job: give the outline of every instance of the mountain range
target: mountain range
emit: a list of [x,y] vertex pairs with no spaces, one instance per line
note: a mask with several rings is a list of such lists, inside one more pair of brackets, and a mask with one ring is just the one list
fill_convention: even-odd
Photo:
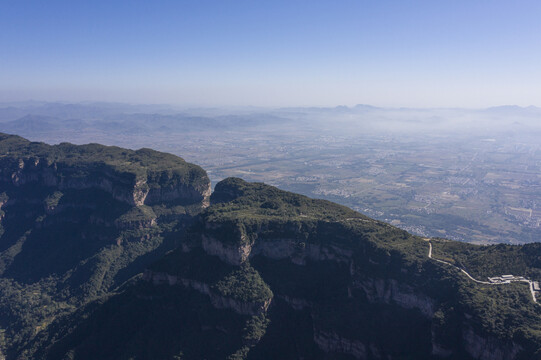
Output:
[[238,178],[227,178],[216,184],[213,193],[206,171],[173,155],[148,149],[132,150],[96,144],[76,145],[65,143],[54,145],[31,142],[15,135],[0,134],[0,349],[5,359],[487,359],[541,359],[541,307],[537,302],[538,283],[541,279],[541,248],[540,244],[480,246],[438,238],[423,238],[334,203],[285,191],[262,183],[250,183]]

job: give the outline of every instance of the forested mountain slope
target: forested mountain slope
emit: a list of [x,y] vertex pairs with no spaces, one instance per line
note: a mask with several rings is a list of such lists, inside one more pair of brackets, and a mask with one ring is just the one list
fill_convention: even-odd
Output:
[[146,149],[136,151],[94,144],[79,146],[65,143],[54,146],[31,142],[16,136],[0,134],[0,326],[3,330],[3,342],[8,354],[47,326],[51,320],[62,314],[70,313],[79,306],[91,300],[104,295],[144,269],[147,265],[178,245],[175,234],[192,221],[193,216],[207,206],[210,193],[210,182],[204,170],[175,156]]
[[249,183],[235,177],[218,182],[208,204],[209,184],[204,171],[175,157],[145,149],[136,151],[92,145],[83,146],[34,144],[17,137],[3,136],[0,141],[2,194],[1,280],[2,285],[1,325],[4,330],[3,349],[8,359],[342,359],[533,359],[541,357],[541,308],[533,299],[526,283],[484,284],[473,282],[460,268],[484,279],[508,272],[538,281],[540,276],[541,253],[536,245],[483,247],[432,238],[433,258],[428,257],[429,241],[336,204],[291,193],[260,183]]

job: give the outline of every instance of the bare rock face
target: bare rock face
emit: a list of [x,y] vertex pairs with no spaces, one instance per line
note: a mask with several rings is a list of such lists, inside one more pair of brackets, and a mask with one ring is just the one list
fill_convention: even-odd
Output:
[[107,192],[115,199],[124,203],[137,206],[163,204],[187,205],[198,204],[203,208],[208,206],[211,191],[210,182],[205,171],[196,165],[190,164],[178,157],[148,149],[132,150],[95,144],[83,145],[74,145],[66,143],[52,146],[41,143],[34,143],[19,137],[0,133],[0,149],[4,155],[0,158],[0,185],[18,187],[30,184],[59,190],[96,188]]
[[239,265],[243,263],[251,257],[258,255],[262,255],[268,258],[276,260],[289,258],[294,263],[298,265],[304,265],[306,260],[317,261],[324,261],[324,260],[348,263],[353,251],[342,249],[336,245],[303,244],[300,248],[296,239],[289,239],[285,238],[258,240],[254,243],[246,243],[246,238],[242,238],[238,241],[244,244],[240,245],[234,244],[224,244],[224,242],[212,236],[202,235],[202,245],[207,254],[217,256],[223,261],[232,265]]
[[[205,223],[205,230],[213,230],[202,233],[202,244],[203,248],[207,254],[217,256],[223,261],[232,265],[240,265],[252,257],[259,255],[275,260],[286,259],[290,259],[294,264],[301,265],[305,265],[307,260],[314,261],[331,261],[341,263],[350,264],[353,253],[352,250],[343,248],[333,244],[319,244],[300,242],[297,238],[279,237],[273,238],[261,237],[260,234],[275,225],[271,223],[266,225],[264,229],[260,229],[254,232],[248,234],[236,230],[233,234],[230,227],[214,223]],[[236,238],[232,241],[224,241],[218,234],[226,234],[230,237]]]
[[514,359],[523,349],[521,346],[513,342],[503,342],[496,338],[488,336],[482,336],[475,332],[471,325],[466,324],[466,325],[462,332],[462,338],[466,350],[473,358],[481,360],[497,360]]
[[0,222],[1,222],[5,215],[5,214],[2,210],[3,207],[7,204],[9,199],[5,194],[3,197],[1,193],[0,195]]
[[223,261],[229,264],[238,266],[245,262],[248,258],[251,252],[252,246],[251,244],[235,245],[230,245],[223,242],[211,236],[202,235],[202,246],[206,253],[210,255],[217,256]]
[[285,295],[278,295],[278,299],[279,298],[285,302],[295,310],[303,310],[303,309],[312,307],[314,305],[304,299],[292,297]]
[[381,302],[389,304],[394,303],[399,306],[408,309],[418,309],[426,318],[432,318],[435,312],[436,302],[435,300],[417,291],[412,287],[406,284],[401,283],[393,279],[364,278],[366,279],[355,281],[353,287],[363,290],[369,300],[374,303]]
[[203,183],[200,185],[196,185],[180,183],[178,184],[157,188],[152,188],[146,193],[142,192],[139,201],[147,205],[149,205],[174,202],[178,200],[191,201],[199,201],[202,203],[202,207],[204,208],[209,206],[209,199],[211,192],[211,187],[208,179],[201,177],[198,182]]
[[0,181],[11,184],[17,187],[29,184],[38,184],[43,186],[56,188],[60,190],[73,189],[83,189],[96,188],[111,194],[113,198],[124,203],[137,206],[145,204],[149,205],[178,202],[185,204],[200,202],[203,208],[208,206],[211,189],[209,180],[204,174],[191,183],[185,183],[179,179],[162,188],[155,184],[150,184],[147,178],[137,178],[134,174],[124,173],[119,173],[110,167],[102,166],[98,169],[88,169],[89,176],[80,176],[75,172],[81,169],[71,170],[62,164],[54,163],[48,164],[44,161],[38,161],[30,159],[19,159],[16,163],[17,167],[8,172],[3,165],[0,175]]
[[453,351],[442,345],[437,341],[435,340],[433,332],[432,333],[432,348],[431,355],[440,357],[441,358],[448,358],[452,356],[453,355]]
[[314,341],[318,346],[319,348],[327,353],[339,353],[351,355],[356,359],[367,359],[367,349],[366,345],[359,341],[344,338],[333,332],[330,332],[314,329]]

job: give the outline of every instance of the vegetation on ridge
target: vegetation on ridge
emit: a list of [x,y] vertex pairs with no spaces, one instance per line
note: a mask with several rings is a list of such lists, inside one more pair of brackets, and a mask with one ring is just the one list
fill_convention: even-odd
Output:
[[[344,356],[430,358],[436,345],[451,350],[456,358],[469,358],[464,336],[478,337],[488,344],[518,344],[526,357],[534,358],[541,345],[541,307],[533,302],[525,284],[498,286],[474,283],[456,268],[428,258],[428,243],[421,238],[328,201],[312,199],[259,183],[250,183],[230,177],[216,185],[211,207],[197,214],[187,208],[165,204],[134,207],[114,199],[111,194],[99,189],[60,189],[23,185],[7,189],[4,198],[16,199],[5,207],[4,233],[0,239],[0,327],[11,326],[4,332],[8,358],[97,359],[135,358],[240,359],[282,357],[323,359]],[[434,257],[454,262],[479,277],[495,271],[534,276],[539,266],[539,248],[536,244],[522,247],[481,247],[432,239]],[[164,273],[181,279],[169,287],[169,277],[158,274],[156,285],[133,276],[144,270],[150,262],[150,274]],[[270,307],[261,313],[247,315],[241,308],[273,299]],[[140,166],[146,162],[128,163],[137,152],[127,151],[117,168]],[[93,158],[112,149],[98,150],[89,145],[90,152],[80,158]],[[252,253],[240,262],[226,262],[227,256],[247,255],[250,249]],[[51,149],[51,160],[63,148],[62,144]],[[236,300],[218,304],[214,295]],[[212,252],[205,244],[210,235],[214,240]],[[28,143],[21,148],[27,149],[46,145]],[[103,163],[89,163],[99,172]]]
[[63,143],[53,146],[43,143],[31,142],[18,136],[0,133],[0,162],[5,159],[32,159],[46,162],[48,166],[54,163],[58,163],[59,171],[69,171],[70,175],[82,177],[87,176],[89,171],[103,171],[104,166],[110,168],[119,174],[132,176],[136,179],[142,178],[147,179],[150,187],[161,187],[170,185],[172,181],[179,181],[187,183],[206,181],[206,173],[201,167],[188,163],[178,156],[145,148],[136,151],[114,146],[106,146],[98,144],[76,145],[68,143]]
[[501,244],[495,245],[477,245],[441,239],[432,239],[433,252],[433,256],[439,259],[449,261],[457,266],[466,270],[473,276],[481,280],[487,280],[487,278],[506,274],[510,274],[518,276],[524,276],[533,280],[541,281],[541,243],[532,243],[518,246]]
[[[50,325],[64,316],[71,316],[88,303],[109,295],[117,287],[144,270],[147,265],[178,245],[178,236],[202,208],[202,202],[183,195],[182,189],[192,187],[194,193],[206,191],[209,181],[204,170],[175,156],[147,149],[131,150],[92,144],[79,146],[65,143],[53,146],[31,142],[16,136],[0,134],[0,296],[0,353],[14,359],[31,339],[38,334],[45,336],[50,332]],[[124,201],[106,186],[122,186],[128,195],[136,187],[139,176],[153,188],[174,186],[181,200],[187,197],[186,203],[161,201],[152,206],[144,205],[136,206]],[[63,182],[74,182],[74,186],[55,186]],[[55,176],[59,181],[50,181]],[[88,180],[91,186],[83,183]]]
[[269,287],[263,280],[257,271],[248,264],[244,264],[243,266],[229,274],[213,286],[220,294],[227,297],[231,297],[237,300],[245,302],[267,302],[272,298],[273,294]]

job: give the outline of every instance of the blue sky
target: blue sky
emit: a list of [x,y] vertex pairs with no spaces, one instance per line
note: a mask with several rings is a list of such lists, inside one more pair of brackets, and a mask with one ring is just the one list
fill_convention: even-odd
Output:
[[433,107],[479,107],[508,104],[541,106],[541,1],[462,0],[286,1],[181,0],[171,1],[56,1],[0,0],[0,101],[36,100],[59,101],[116,101],[138,103],[167,103],[183,105],[226,106],[330,106],[363,103],[381,106]]

